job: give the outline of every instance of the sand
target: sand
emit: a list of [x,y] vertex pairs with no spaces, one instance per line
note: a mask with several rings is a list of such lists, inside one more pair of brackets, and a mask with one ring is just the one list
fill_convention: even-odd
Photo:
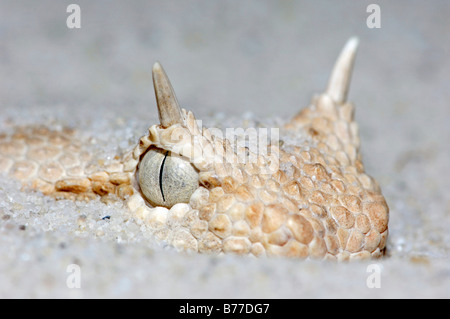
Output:
[[77,1],[81,9],[81,29],[69,29],[66,25],[68,1],[1,1],[0,9],[0,131],[9,131],[15,125],[42,123],[52,127],[68,126],[79,128],[85,136],[96,136],[91,147],[104,156],[119,153],[134,143],[157,119],[151,76],[152,63],[160,60],[169,75],[181,105],[191,110],[209,126],[239,126],[251,123],[280,123],[308,104],[312,95],[324,89],[335,58],[348,38],[358,35],[360,44],[349,98],[356,104],[356,118],[360,126],[363,159],[368,173],[379,181],[390,208],[388,256],[381,260],[340,264],[332,262],[304,261],[279,258],[256,258],[228,256],[187,255],[155,242],[120,203],[107,205],[99,201],[85,203],[53,200],[35,192],[21,191],[19,184],[4,177],[0,177],[0,298],[377,298],[450,298],[450,156],[449,61],[450,7],[449,1],[377,1],[381,10],[381,28],[368,29],[366,8],[373,1],[234,1],[219,3],[211,1],[134,1],[128,4],[118,1]]

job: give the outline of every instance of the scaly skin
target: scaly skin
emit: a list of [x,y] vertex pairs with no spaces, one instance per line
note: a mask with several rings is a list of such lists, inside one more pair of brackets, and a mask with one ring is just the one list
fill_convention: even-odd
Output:
[[[211,130],[198,127],[193,113],[179,108],[169,81],[159,63],[154,66],[154,78],[161,123],[151,126],[148,133],[123,158],[117,157],[106,166],[101,159],[92,158],[83,148],[83,141],[77,138],[77,132],[67,130],[53,131],[43,127],[19,127],[13,135],[0,135],[0,171],[47,195],[58,198],[88,200],[99,196],[113,200],[122,200],[140,223],[145,223],[156,238],[167,242],[180,250],[214,254],[227,253],[343,260],[377,257],[384,255],[388,231],[388,208],[377,182],[365,173],[359,150],[358,126],[354,121],[354,108],[346,99],[356,47],[356,40],[352,38],[344,49],[334,68],[327,91],[313,99],[311,104],[288,122],[280,131],[281,143],[269,145],[267,154],[257,154],[255,162],[247,162],[251,152],[241,146],[233,147],[229,141],[213,134]],[[137,177],[140,163],[145,153],[152,147],[184,156],[198,171],[198,186],[187,203],[178,203],[169,208],[160,206],[152,207],[142,195]]]

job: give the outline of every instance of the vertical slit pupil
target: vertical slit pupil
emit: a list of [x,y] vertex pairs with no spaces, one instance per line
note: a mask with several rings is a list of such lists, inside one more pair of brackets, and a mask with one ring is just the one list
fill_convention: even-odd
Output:
[[159,173],[159,185],[161,193],[163,200],[164,202],[165,200],[165,198],[163,190],[162,181],[163,171],[166,159],[169,153],[169,151],[167,151],[163,160],[161,164],[161,165]]

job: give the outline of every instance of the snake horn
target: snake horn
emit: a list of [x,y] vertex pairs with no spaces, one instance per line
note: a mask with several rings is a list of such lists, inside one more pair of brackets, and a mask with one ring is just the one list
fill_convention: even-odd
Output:
[[353,37],[348,40],[336,62],[330,77],[327,90],[327,94],[337,103],[343,103],[346,101],[349,88],[352,71],[357,49],[359,40],[355,37]]
[[153,66],[152,73],[153,77],[153,81],[159,116],[160,124],[164,127],[168,127],[174,124],[183,122],[181,110],[172,86],[168,77],[160,63],[156,62]]

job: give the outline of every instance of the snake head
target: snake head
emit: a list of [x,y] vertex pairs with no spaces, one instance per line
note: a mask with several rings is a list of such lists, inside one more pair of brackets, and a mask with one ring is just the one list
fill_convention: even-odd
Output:
[[301,142],[282,145],[276,139],[267,139],[255,149],[241,143],[234,143],[234,138],[224,137],[219,130],[204,128],[191,111],[180,108],[170,81],[159,63],[153,65],[153,79],[160,123],[153,125],[124,161],[124,169],[135,174],[134,187],[136,191],[128,202],[128,206],[135,215],[149,224],[156,236],[183,250],[187,249],[202,252],[247,254],[339,259],[378,257],[384,253],[387,235],[388,209],[377,183],[365,173],[359,152],[359,141],[357,126],[353,119],[353,106],[346,100],[357,43],[357,39],[351,39],[344,48],[332,72],[327,90],[284,126],[289,132],[302,136]]

